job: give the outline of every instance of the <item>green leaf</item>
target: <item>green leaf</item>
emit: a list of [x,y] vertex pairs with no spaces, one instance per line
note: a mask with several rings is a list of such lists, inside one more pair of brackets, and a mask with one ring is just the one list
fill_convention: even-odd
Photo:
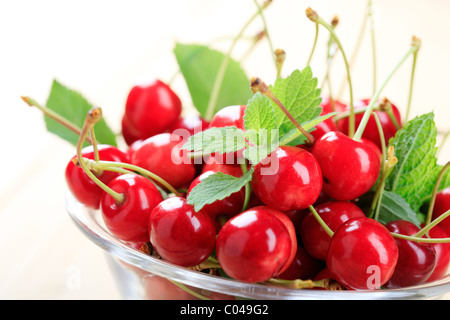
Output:
[[[289,112],[300,124],[305,123],[319,116],[322,110],[320,106],[321,100],[320,94],[321,90],[317,88],[318,82],[317,78],[314,78],[310,67],[309,66],[301,71],[295,69],[288,77],[277,79],[271,90],[275,95],[283,104]],[[272,103],[278,122],[278,126],[280,129],[280,136],[294,128],[295,126],[279,107],[273,102]]]
[[419,227],[421,222],[420,215],[416,213],[402,196],[394,192],[384,191],[380,206],[377,220],[384,224],[396,220],[405,220],[409,221],[413,223]]
[[[184,77],[194,105],[203,118],[207,118],[207,109],[217,74],[221,64],[226,55],[220,52],[201,45],[190,45],[177,43],[174,50],[175,55],[180,69]],[[234,105],[241,105],[246,104],[251,97],[252,93],[249,83],[249,79],[242,68],[239,63],[234,60],[230,56],[221,88],[219,92],[217,103],[214,107],[214,113],[227,106]]]
[[[244,116],[244,125],[246,131],[254,131],[258,133],[261,130],[268,131],[273,130],[278,128],[276,115],[274,109],[272,108],[270,99],[258,92],[248,101]],[[254,141],[249,140],[254,143],[259,144],[259,138]]]
[[401,129],[397,133],[395,137],[391,139],[389,145],[394,147],[395,152],[398,162],[386,181],[386,190],[394,192],[402,196],[414,211],[419,211],[424,199],[431,194],[436,178],[436,140],[437,130],[434,121],[434,114],[432,112],[417,117],[411,120]]
[[253,172],[253,168],[252,168],[241,177],[236,177],[220,172],[216,172],[210,175],[203,180],[191,190],[187,198],[188,203],[194,206],[195,211],[201,210],[205,205],[213,203],[217,200],[221,200],[242,189],[247,183],[251,181]]
[[209,154],[215,152],[225,153],[232,152],[242,149],[246,146],[245,135],[244,131],[234,126],[227,127],[216,127],[210,128],[189,137],[185,144],[182,147],[182,149],[196,152],[197,151],[201,151],[205,154]]
[[[89,110],[94,107],[79,93],[64,86],[56,80],[54,79],[49,96],[46,103],[47,108],[52,110],[81,128],[83,127],[86,116]],[[79,135],[49,117],[45,116],[46,129],[72,144],[76,146],[78,142]],[[109,127],[104,119],[101,119],[95,126],[94,131],[98,143],[116,146],[116,137],[112,130]]]

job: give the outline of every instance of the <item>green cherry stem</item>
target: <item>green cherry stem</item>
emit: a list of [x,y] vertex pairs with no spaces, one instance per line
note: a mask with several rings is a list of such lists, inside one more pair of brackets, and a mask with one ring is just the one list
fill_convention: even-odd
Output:
[[369,103],[363,116],[356,132],[353,138],[356,141],[360,141],[361,138],[367,124],[370,116],[376,104],[376,102],[384,89],[392,77],[406,60],[409,56],[418,50],[420,46],[420,41],[417,37],[413,37],[411,45],[409,49],[399,62],[391,72],[373,96]]
[[294,125],[307,139],[305,145],[309,146],[313,146],[315,142],[315,138],[302,127],[294,117],[290,113],[279,99],[275,95],[270,89],[268,85],[259,78],[253,77],[250,82],[251,89],[254,93],[259,92],[273,101],[277,104],[277,105]]
[[450,161],[449,160],[443,167],[440,171],[433,188],[432,195],[429,203],[426,220],[425,225],[426,225],[430,224],[434,207],[436,197],[438,192],[439,192],[439,188],[442,180],[446,172],[450,166]]
[[310,211],[316,219],[317,221],[322,227],[327,234],[331,237],[335,234],[334,233],[331,229],[323,220],[312,205],[310,205],[309,208]]
[[101,188],[110,195],[111,195],[117,204],[123,203],[124,199],[124,195],[115,191],[110,188],[99,179],[96,175],[92,173],[83,160],[82,153],[82,148],[85,140],[88,134],[95,125],[100,120],[102,116],[102,112],[101,108],[92,108],[88,113],[85,120],[84,125],[81,131],[77,146],[77,156],[78,162],[85,173]]
[[[328,93],[330,101],[332,111],[335,111],[335,104],[333,91],[331,78],[330,75],[331,66],[333,59],[335,56],[338,50],[336,48],[335,43],[332,36],[330,35],[327,46],[327,67],[324,79],[323,78],[323,83],[321,87],[324,87],[324,83],[327,83],[328,87]],[[331,26],[335,29],[339,22],[339,20],[338,16],[334,16],[334,17],[331,22]]]
[[122,169],[126,169],[135,172],[139,173],[159,183],[163,186],[168,190],[177,196],[180,196],[179,192],[167,182],[163,179],[157,175],[141,167],[127,163],[110,161],[106,161],[102,160],[97,162],[87,158],[83,158],[82,163],[92,169],[95,170],[118,171],[114,168]]
[[[258,9],[258,13],[261,18],[263,24],[264,32],[268,42],[270,50],[270,52],[274,53],[275,52],[270,35],[268,31],[267,23],[265,17],[263,13],[263,10],[267,8],[272,2],[272,0],[266,0],[263,4],[262,6],[258,4],[257,0],[253,0],[255,5]],[[276,59],[274,56],[274,61],[275,65],[277,64]]]
[[[285,287],[295,289],[307,289],[318,288],[316,287],[327,289],[331,289],[330,284],[332,282],[330,279],[314,280],[309,279],[305,280],[300,279],[290,280],[281,279],[275,278],[270,278],[267,282],[267,283]],[[334,290],[339,290],[336,286]]]
[[[30,106],[32,106],[36,107],[41,111],[43,112],[45,116],[47,116],[52,119],[71,130],[73,132],[80,136],[82,129],[67,119],[63,117],[49,108],[42,105],[35,100],[27,96],[22,96],[21,99]],[[89,143],[93,143],[91,137],[87,136],[85,138]]]
[[438,224],[443,220],[449,216],[450,216],[450,210],[447,210],[447,211],[432,221],[427,224],[419,231],[414,235],[414,237],[421,238],[428,233],[428,231]]
[[406,110],[405,115],[404,121],[407,122],[409,119],[411,108],[412,99],[413,91],[413,87],[414,83],[415,73],[417,58],[419,50],[418,50],[414,52],[413,57],[412,68],[411,73],[409,90],[407,106]]
[[266,8],[272,1],[266,1],[262,8],[258,6],[258,10],[244,25],[239,32],[234,38],[227,52],[223,58],[215,79],[210,98],[207,107],[205,115],[205,120],[210,121],[214,114],[219,96],[220,91],[227,68],[229,61],[230,61],[232,52],[238,41],[243,35],[244,32],[251,23],[259,16],[261,11]]
[[[243,207],[241,211],[243,212],[244,211],[247,209],[249,203],[252,190],[251,187],[251,183],[249,182],[248,181],[245,185],[245,195]],[[245,162],[240,164],[242,171],[243,175],[244,175],[248,172],[247,167],[247,159]]]
[[313,45],[307,62],[307,66],[309,66],[311,62],[313,55],[314,54],[317,43],[319,32],[319,23],[317,22],[315,22],[315,35]]
[[376,189],[376,191],[372,201],[368,217],[377,220],[380,206],[385,185],[386,179],[388,178],[398,161],[394,154],[394,147],[390,146],[387,153],[387,157],[383,166],[383,172],[380,180]]
[[345,63],[347,74],[347,80],[349,88],[350,101],[349,106],[350,106],[349,127],[349,137],[353,137],[355,130],[355,118],[353,100],[353,89],[350,70],[350,66],[347,59],[345,52],[341,43],[336,33],[335,32],[333,27],[317,14],[317,12],[308,7],[306,10],[306,15],[310,20],[323,26],[328,30],[336,43],[341,53]]

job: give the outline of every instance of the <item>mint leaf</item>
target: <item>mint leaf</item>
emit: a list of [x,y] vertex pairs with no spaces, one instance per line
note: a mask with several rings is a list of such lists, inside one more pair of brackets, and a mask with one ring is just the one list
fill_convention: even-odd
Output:
[[[321,90],[317,88],[318,82],[317,78],[314,78],[310,67],[309,66],[301,71],[295,69],[287,78],[279,78],[271,88],[272,91],[275,95],[283,104],[292,116],[301,124],[311,120],[319,116],[322,110],[320,106],[321,100],[320,94]],[[278,122],[278,126],[280,130],[280,136],[296,127],[294,125],[279,107],[273,102],[272,103]]]
[[227,127],[212,127],[189,137],[185,144],[182,147],[182,149],[196,152],[201,150],[204,154],[208,154],[216,152],[224,153],[233,152],[242,149],[246,146],[245,135],[244,131],[233,126]]
[[421,221],[420,217],[400,195],[394,192],[384,191],[380,206],[377,220],[384,224],[396,220],[405,220],[409,221],[413,223],[417,226],[420,226]]
[[[83,127],[86,115],[93,106],[79,93],[64,86],[55,79],[52,84],[51,91],[46,103],[47,108],[52,110],[81,128]],[[76,146],[78,142],[79,135],[67,128],[63,125],[48,117],[44,116],[47,130],[53,133],[72,144]],[[116,136],[106,123],[105,119],[101,119],[95,126],[94,131],[98,143],[116,146]]]
[[[270,99],[258,92],[248,101],[244,116],[244,124],[246,131],[254,131],[257,133],[262,130],[267,131],[278,129],[277,120],[275,112],[271,105]],[[257,134],[256,139],[250,139],[250,141],[256,144],[259,144],[259,137]]]
[[394,147],[395,155],[399,161],[386,181],[386,190],[394,192],[402,196],[414,211],[418,212],[425,198],[431,194],[433,189],[436,177],[436,140],[437,130],[434,121],[434,114],[432,112],[417,117],[411,120],[401,129],[397,132],[395,137],[390,140],[389,145]]
[[208,176],[192,189],[188,195],[187,200],[188,204],[194,205],[195,212],[201,210],[205,205],[213,203],[217,200],[221,200],[242,189],[247,183],[251,181],[253,172],[253,168],[252,168],[241,177],[236,177],[220,172],[216,172]]
[[[208,105],[219,68],[225,56],[222,52],[217,51],[201,45],[190,45],[177,43],[174,49],[174,53],[181,71],[184,77],[194,105],[202,117],[206,118]],[[241,105],[246,104],[248,100],[253,95],[249,85],[249,79],[238,62],[230,58],[227,67],[216,105],[214,107],[213,114],[224,107],[232,105]]]

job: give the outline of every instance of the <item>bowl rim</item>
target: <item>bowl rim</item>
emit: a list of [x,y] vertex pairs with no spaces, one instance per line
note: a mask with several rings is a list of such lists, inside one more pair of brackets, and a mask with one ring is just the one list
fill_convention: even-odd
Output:
[[256,283],[245,283],[237,280],[204,273],[172,264],[164,260],[155,258],[129,246],[129,245],[113,236],[102,223],[101,214],[99,210],[88,209],[75,199],[72,193],[68,191],[66,197],[66,208],[72,220],[85,236],[95,244],[117,259],[148,272],[190,286],[206,290],[239,297],[246,299],[265,300],[302,300],[394,300],[417,299],[428,299],[437,298],[450,292],[450,273],[440,280],[411,287],[394,289],[362,290],[355,291],[351,290],[335,291],[307,289],[295,289]]

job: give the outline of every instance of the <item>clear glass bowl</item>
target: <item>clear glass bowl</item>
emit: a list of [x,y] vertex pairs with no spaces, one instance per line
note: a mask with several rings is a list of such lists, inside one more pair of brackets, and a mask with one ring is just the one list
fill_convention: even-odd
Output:
[[249,284],[226,278],[212,275],[173,265],[164,261],[150,256],[130,246],[111,235],[104,225],[99,211],[89,210],[77,201],[69,192],[66,199],[66,207],[72,219],[80,229],[92,242],[105,250],[107,259],[111,265],[111,269],[120,291],[124,299],[163,300],[218,299],[223,300],[244,299],[267,300],[291,300],[308,299],[341,300],[432,299],[442,299],[446,294],[450,294],[450,274],[438,281],[417,286],[399,289],[367,291],[331,291],[307,289],[291,289],[260,284]]

